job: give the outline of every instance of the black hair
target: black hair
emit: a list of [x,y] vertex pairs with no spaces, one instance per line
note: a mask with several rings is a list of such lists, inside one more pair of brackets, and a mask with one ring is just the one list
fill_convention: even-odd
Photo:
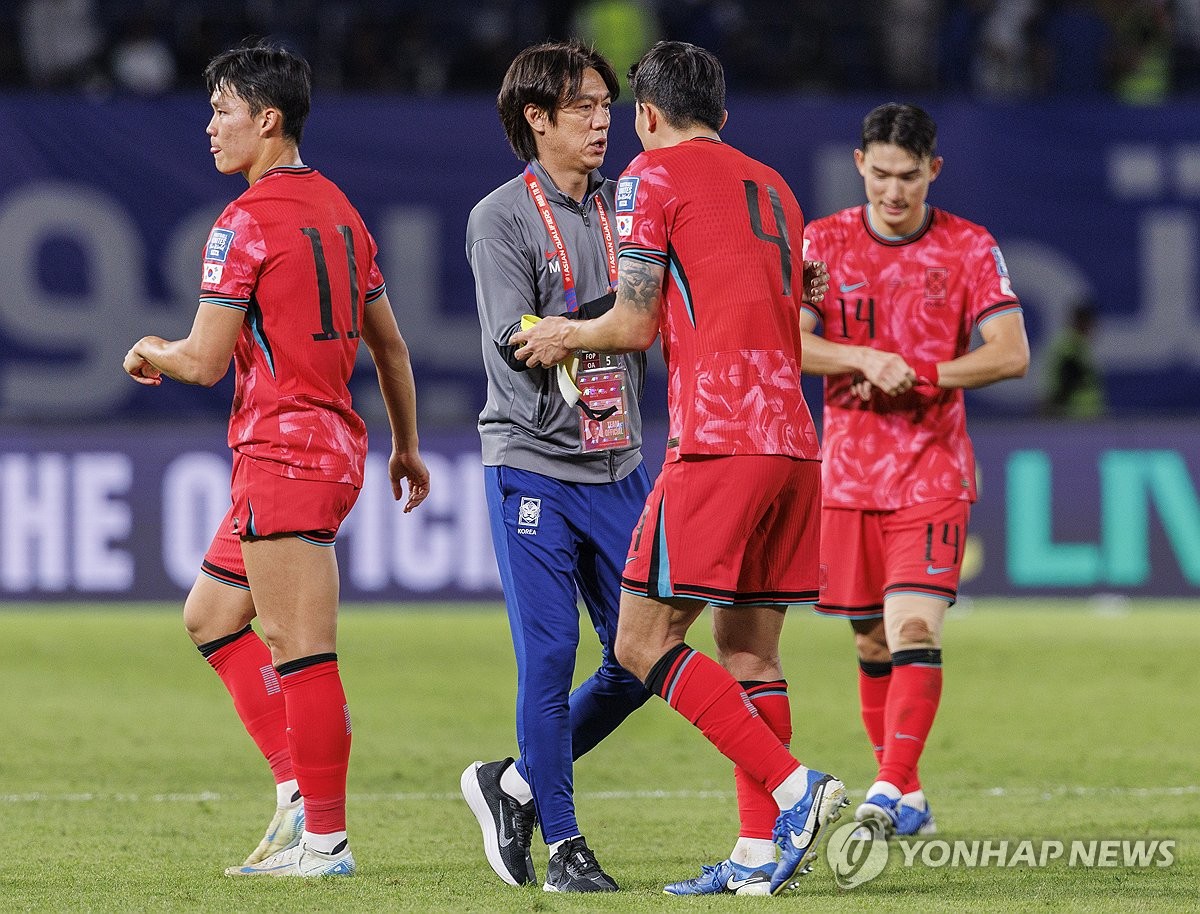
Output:
[[520,52],[510,65],[504,77],[497,99],[497,109],[508,140],[516,155],[523,161],[532,161],[537,155],[535,136],[524,114],[527,105],[533,104],[546,112],[550,123],[556,123],[558,107],[571,103],[578,95],[585,71],[590,68],[596,70],[604,82],[612,100],[616,100],[621,89],[613,66],[599,53],[576,38],[567,41],[547,42],[529,47]]
[[216,91],[230,91],[246,102],[252,116],[269,107],[278,109],[283,116],[283,134],[299,145],[311,104],[311,67],[305,59],[281,47],[260,42],[223,51],[212,59],[205,68],[204,76],[210,96]]
[[917,106],[892,102],[881,105],[872,110],[863,120],[861,149],[865,152],[870,143],[892,144],[907,151],[919,160],[935,158],[937,126],[929,114]]
[[721,63],[711,52],[692,44],[676,41],[658,41],[628,72],[635,101],[640,104],[651,103],[657,107],[669,125],[675,128],[682,128],[699,123],[716,131],[722,127],[725,115],[725,79]]

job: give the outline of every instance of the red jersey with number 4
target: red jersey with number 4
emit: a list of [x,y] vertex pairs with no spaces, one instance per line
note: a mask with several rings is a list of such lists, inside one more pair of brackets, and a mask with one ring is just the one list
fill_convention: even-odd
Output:
[[355,208],[334,184],[307,166],[272,168],[225,209],[212,230],[204,251],[201,302],[241,310],[247,315],[234,352],[236,386],[227,438],[232,449],[261,462],[264,467],[286,477],[348,483],[361,487],[367,440],[365,425],[353,409],[348,384],[355,363],[364,306],[384,294],[384,281],[375,261],[376,245]]
[[[866,206],[858,206],[811,222],[805,233],[805,257],[828,263],[830,288],[822,303],[802,306],[820,318],[822,335],[830,341],[896,352],[910,362],[946,362],[968,352],[973,329],[998,315],[1020,311],[1000,249],[985,228],[930,206],[924,224],[914,233],[899,240],[878,234],[869,226]],[[963,390],[920,387],[893,398],[873,388],[870,401],[861,401],[851,390],[855,379],[850,373],[825,377],[824,429],[824,506],[884,511],[939,499],[976,500],[973,448],[967,434]]]
[[803,215],[790,189],[777,172],[720,141],[698,138],[670,147],[646,151],[633,160],[617,184],[615,210],[621,258],[634,258],[666,269],[660,325],[661,343],[668,371],[669,448],[678,441],[678,455],[772,454],[818,460],[820,453],[814,426],[800,387],[799,299],[803,289],[802,261]]

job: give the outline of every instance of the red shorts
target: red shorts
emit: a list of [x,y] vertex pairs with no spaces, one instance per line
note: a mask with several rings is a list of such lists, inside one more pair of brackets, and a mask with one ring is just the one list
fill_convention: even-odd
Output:
[[249,589],[240,545],[242,539],[284,534],[291,534],[318,545],[333,546],[339,528],[358,497],[359,489],[349,484],[283,477],[264,468],[261,462],[235,452],[231,486],[231,507],[219,526],[202,563],[202,572],[224,583]]
[[946,600],[951,605],[955,602],[967,534],[970,505],[967,501],[946,499],[885,511],[867,511],[827,507],[822,511],[820,585],[820,599],[815,609],[820,613],[858,619],[882,618],[885,597],[898,594],[913,594]]
[[777,454],[683,458],[664,464],[634,532],[622,582],[624,591],[653,598],[692,598],[720,605],[813,603],[817,597],[820,494],[820,463]]

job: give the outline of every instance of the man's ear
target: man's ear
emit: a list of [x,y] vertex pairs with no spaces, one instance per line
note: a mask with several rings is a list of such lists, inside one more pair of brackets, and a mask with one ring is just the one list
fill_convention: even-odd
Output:
[[642,110],[644,116],[647,129],[649,133],[656,133],[660,119],[660,114],[655,106],[649,103],[638,103]]
[[549,124],[549,120],[547,112],[541,107],[533,103],[529,103],[524,107],[523,112],[525,119],[535,133],[544,134]]
[[261,136],[282,135],[283,121],[283,117],[281,113],[278,109],[271,107],[265,107],[257,116]]

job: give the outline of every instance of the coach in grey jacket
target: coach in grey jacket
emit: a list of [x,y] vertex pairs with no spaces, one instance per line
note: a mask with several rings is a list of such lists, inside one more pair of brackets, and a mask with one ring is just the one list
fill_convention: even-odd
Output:
[[[640,454],[641,422],[638,405],[645,369],[645,354],[580,353],[574,384],[558,375],[561,369],[527,369],[508,342],[525,315],[594,317],[612,304],[616,280],[617,229],[613,183],[598,173],[606,152],[611,103],[620,90],[613,68],[598,54],[575,41],[534,46],[520,53],[507,71],[497,105],[510,144],[527,168],[479,202],[468,219],[466,247],[475,282],[489,395],[479,421],[491,529],[510,622],[518,671],[516,727],[520,758],[469,765],[461,777],[462,792],[480,824],[487,861],[503,880],[515,886],[536,880],[529,844],[536,822],[551,852],[544,887],[547,891],[614,891],[618,884],[600,868],[577,823],[573,797],[572,761],[595,746],[648,697],[642,684],[617,664],[613,656],[623,563],[651,484]],[[602,663],[587,681],[571,693],[579,630],[577,595],[582,597],[602,646]]]
[[[488,398],[479,420],[484,465],[517,467],[572,482],[593,483],[624,479],[641,461],[641,417],[638,409],[646,363],[644,351],[614,358],[626,367],[631,386],[628,444],[583,454],[580,447],[580,410],[563,399],[554,372],[539,368],[528,369],[525,362],[514,358],[507,340],[519,327],[522,314],[553,315],[568,313],[564,299],[563,267],[523,174],[498,187],[474,208],[467,227],[467,252],[475,278],[484,362],[488,379]],[[605,239],[599,213],[612,220],[615,182],[594,171],[588,173],[583,202],[557,189],[541,162],[534,160],[527,167],[542,188],[565,246],[581,306],[573,313],[579,317],[595,317],[612,304]]]

